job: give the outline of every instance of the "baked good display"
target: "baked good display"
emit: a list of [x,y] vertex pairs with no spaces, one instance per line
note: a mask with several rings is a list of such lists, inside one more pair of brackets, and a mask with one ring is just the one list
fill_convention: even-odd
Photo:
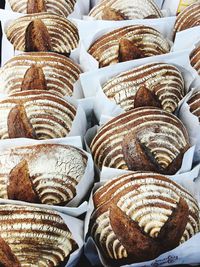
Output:
[[8,39],[13,45],[15,50],[30,52],[34,51],[37,52],[44,52],[48,51],[62,53],[66,55],[70,54],[71,50],[76,48],[79,40],[78,31],[75,25],[70,21],[61,16],[55,14],[47,13],[38,13],[36,14],[32,14],[21,17],[15,20],[9,24],[6,30],[6,34]]
[[66,16],[66,17],[73,12],[75,4],[76,4],[76,0],[56,0],[58,1],[50,0],[8,0],[9,4],[10,4],[11,8],[14,12],[31,14],[34,13],[46,12],[50,13],[54,13],[59,15]]
[[153,0],[128,0],[130,1],[124,0],[101,0],[99,4],[98,4],[90,11],[89,16],[90,16],[98,20],[122,20],[141,19],[145,19],[158,18],[162,17],[162,15],[161,11]]
[[31,52],[18,55],[9,60],[0,70],[0,92],[3,93],[10,94],[22,91],[29,90],[47,90],[61,97],[66,96],[72,96],[73,92],[73,88],[74,84],[79,78],[81,71],[80,67],[70,59],[64,56],[57,53],[45,52]]
[[189,192],[182,187],[163,175],[153,173],[133,172],[131,173],[122,175],[107,182],[96,191],[93,197],[95,206],[95,210],[91,216],[90,232],[100,251],[108,263],[113,264],[110,266],[118,266],[151,260],[157,257],[161,254],[173,249],[193,236],[200,231],[198,203]]
[[200,76],[200,45],[199,45],[191,52],[190,57],[190,62],[192,66],[198,73]]
[[174,66],[170,64],[162,63],[150,63],[132,69],[128,71],[122,73],[114,77],[106,82],[102,87],[102,89],[105,94],[110,100],[114,100],[118,105],[126,111],[137,107],[148,106],[153,106],[162,108],[169,112],[174,112],[178,104],[185,94],[184,80],[180,71]]
[[15,138],[24,137],[28,138],[41,139],[62,138],[68,135],[71,129],[72,123],[74,119],[76,114],[76,110],[74,106],[73,106],[65,100],[49,92],[44,91],[40,90],[28,90],[30,91],[25,91],[14,94],[0,101],[0,139]]
[[126,26],[112,31],[104,35],[95,41],[90,47],[88,51],[99,63],[99,67],[104,67],[113,64],[130,60],[142,58],[152,56],[163,54],[170,52],[170,45],[168,41],[163,37],[161,33],[151,27],[140,25],[133,25],[129,26]]
[[181,12],[179,14],[177,17],[176,22],[174,28],[174,33],[185,30],[189,28],[191,28],[199,25],[200,23],[200,2],[197,2],[189,6]]
[[190,108],[190,112],[196,116],[198,117],[200,123],[200,91],[198,91],[194,93],[193,94],[188,101],[189,102],[187,102]]
[[0,153],[0,171],[1,175],[0,180],[1,181],[0,188],[0,198],[18,200],[35,203],[39,203],[51,205],[65,205],[76,196],[76,187],[85,173],[88,158],[86,154],[81,150],[73,146],[56,144],[40,144],[38,145],[32,145],[8,149]]
[[188,150],[190,146],[188,134],[182,122],[175,116],[161,109],[150,107],[141,107],[124,113],[112,119],[101,128],[92,141],[90,148],[96,165],[100,168],[103,166],[121,169],[127,169],[137,171],[141,170],[146,171],[152,171],[164,174],[175,174],[180,169],[184,153]]
[[78,247],[73,237],[71,232],[59,213],[51,210],[26,206],[6,205],[0,204],[0,211],[0,265],[6,267],[37,266],[56,267],[65,266],[61,264],[66,264],[71,253],[75,251]]

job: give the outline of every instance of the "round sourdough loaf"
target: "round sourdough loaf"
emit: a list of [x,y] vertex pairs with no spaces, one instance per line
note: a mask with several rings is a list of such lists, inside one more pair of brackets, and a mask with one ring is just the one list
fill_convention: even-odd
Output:
[[171,114],[158,108],[145,107],[143,108],[138,108],[124,113],[111,120],[102,127],[94,138],[91,144],[91,149],[96,165],[100,168],[104,166],[121,169],[152,171],[165,174],[175,174],[181,166],[183,155],[190,148],[188,134],[183,124],[178,118]]
[[9,94],[27,90],[46,90],[55,94],[61,97],[66,96],[72,96],[73,92],[73,88],[74,84],[79,78],[81,71],[80,67],[70,59],[64,56],[57,53],[43,52],[31,52],[29,53],[24,53],[16,56],[9,60],[0,70],[0,93]]
[[76,114],[76,110],[74,106],[73,106],[64,99],[57,96],[56,95],[46,91],[36,90],[27,91],[16,93],[0,101],[0,139],[15,138],[24,137],[28,138],[41,139],[46,139],[59,138],[66,137],[69,133],[71,129],[73,120],[74,120]]
[[32,13],[36,13],[45,12],[52,13],[64,16],[66,17],[73,12],[75,4],[76,4],[76,0],[55,0],[57,1],[51,0],[8,0],[9,3],[11,7],[14,12],[31,14]]
[[190,62],[192,66],[198,73],[200,76],[200,45],[198,45],[192,52],[190,55]]
[[19,205],[1,205],[0,206],[0,265],[6,267],[44,266],[45,267],[60,267],[65,265],[71,253],[75,251],[78,247],[67,225],[58,213],[51,210]]
[[112,31],[104,35],[95,41],[90,47],[88,51],[99,63],[99,67],[104,67],[113,64],[130,60],[136,59],[158,55],[163,54],[170,52],[170,45],[168,41],[163,37],[161,33],[151,27],[140,25],[130,25],[132,26],[127,26]]
[[6,30],[6,34],[9,41],[13,44],[15,49],[17,50],[29,52],[48,51],[56,52],[65,54],[69,54],[71,51],[77,47],[79,39],[78,31],[75,25],[70,21],[61,16],[55,14],[47,13],[38,13],[36,14],[32,14],[21,17],[11,22],[8,26]]
[[174,28],[174,34],[176,34],[176,32],[183,31],[183,30],[197,26],[200,24],[200,1],[189,6],[180,13],[179,14],[177,17],[176,22]]
[[194,115],[198,117],[200,123],[200,91],[198,91],[192,95],[188,101],[189,102],[187,102],[190,108],[190,112],[194,114]]
[[169,64],[163,63],[150,63],[133,69],[122,73],[114,77],[107,82],[102,86],[103,91],[108,98],[115,101],[122,108],[126,111],[135,108],[135,107],[150,106],[160,107],[169,112],[174,112],[178,104],[185,94],[184,80],[180,71],[174,66]]
[[165,176],[153,173],[132,172],[132,173],[122,175],[107,182],[96,191],[93,197],[95,206],[95,210],[92,215],[90,226],[90,232],[98,247],[103,256],[104,256],[111,266],[121,266],[121,265],[147,261],[155,258],[165,252],[173,249],[193,236],[200,231],[199,218],[199,208],[197,202],[189,192]]
[[160,10],[156,4],[153,0],[101,0],[99,4],[98,4],[90,11],[89,16],[90,16],[98,20],[124,20],[139,19],[158,18],[162,17],[162,14]]
[[87,164],[87,155],[81,150],[75,147],[67,145],[51,144],[41,144],[39,145],[35,145],[11,148],[0,153],[0,197],[6,199],[11,199],[36,203],[34,202],[51,205],[65,205],[76,196],[76,187],[81,180],[85,172]]

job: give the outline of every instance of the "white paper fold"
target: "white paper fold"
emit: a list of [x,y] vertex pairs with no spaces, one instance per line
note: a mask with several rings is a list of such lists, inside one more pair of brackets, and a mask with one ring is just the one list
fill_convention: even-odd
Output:
[[[200,232],[193,237],[189,240],[176,248],[175,249],[161,255],[158,258],[151,261],[133,264],[128,265],[124,265],[123,267],[127,266],[132,267],[141,267],[164,266],[169,266],[181,264],[196,264],[200,263],[200,256],[198,246],[199,241],[200,243]],[[107,168],[103,168],[101,175],[101,182],[96,184],[95,185],[90,197],[88,211],[86,215],[84,231],[85,241],[85,254],[90,261],[93,266],[97,265],[101,263],[106,267],[111,267],[102,256],[91,237],[88,238],[89,223],[91,215],[94,209],[94,206],[92,198],[93,192],[107,181],[113,178],[121,175],[127,173],[127,171],[120,170]],[[175,181],[184,187],[199,201],[200,191],[200,180],[199,176],[200,164],[192,170],[183,174],[171,176],[167,176],[171,179]]]
[[[80,39],[79,54],[79,62],[83,70],[86,71],[93,70],[98,68],[98,63],[87,51],[93,42],[100,37],[105,34],[115,29],[126,26],[132,25],[136,25],[140,24],[152,27],[159,31],[165,38],[172,41],[172,34],[173,34],[172,30],[174,26],[175,21],[175,17],[166,17],[168,18],[154,19],[137,20],[115,21],[116,22],[110,21],[85,21],[75,20],[78,27]],[[77,56],[73,58],[77,60]]]
[[[65,207],[59,206],[53,206],[41,204],[26,203],[22,201],[5,200],[1,199],[0,201],[3,202],[17,203],[22,205],[24,204],[32,206],[37,206],[39,207],[52,209],[77,217],[86,212],[87,208],[87,201],[81,203],[91,187],[92,187],[94,180],[94,172],[93,161],[91,156],[88,152],[82,151],[87,155],[88,159],[86,168],[85,172],[79,183],[76,187],[76,195]],[[41,144],[52,144],[71,145],[78,148],[82,149],[82,145],[80,137],[66,137],[68,138],[63,138],[48,140],[35,140],[24,138],[13,139],[1,140],[0,143],[0,152],[4,152],[9,149],[20,146],[25,146]]]

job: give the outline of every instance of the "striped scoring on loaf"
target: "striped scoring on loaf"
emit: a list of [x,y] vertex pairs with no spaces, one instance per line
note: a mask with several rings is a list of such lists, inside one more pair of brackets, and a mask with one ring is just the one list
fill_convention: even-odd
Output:
[[[66,17],[73,12],[75,3],[76,3],[76,0],[56,0],[58,1],[50,0],[45,0],[45,2],[46,8],[48,13],[52,13],[64,16],[66,16]],[[28,0],[8,0],[12,9],[14,12],[23,13],[27,13],[27,4]]]
[[[91,143],[91,149],[95,162],[100,169],[103,165],[104,166],[122,169],[128,169],[127,165],[126,165],[122,151],[122,144],[125,137],[133,133],[135,139],[140,141],[150,151],[157,163],[165,169],[176,159],[184,148],[189,146],[189,139],[185,128],[179,119],[173,115],[160,109],[148,107],[146,108],[138,108],[124,113],[111,120],[101,128]],[[139,157],[136,153],[135,157]]]
[[58,213],[54,211],[25,206],[5,205],[0,205],[0,235],[9,245],[12,251],[19,261],[22,267],[33,266],[43,266],[41,267],[59,266],[74,250],[77,246],[70,231],[65,223]]
[[74,84],[78,79],[81,72],[80,67],[71,60],[64,56],[55,53],[43,52],[33,52],[29,53],[25,53],[14,57],[10,60],[1,68],[0,73],[0,92],[3,93],[10,94],[15,93],[21,91],[21,87],[25,73],[32,65],[36,65],[37,67],[41,67],[44,73],[47,85],[47,89],[51,92],[61,97],[66,95],[71,96],[73,93],[73,88]]
[[192,66],[198,73],[200,76],[200,44],[198,47],[194,49],[190,55],[190,62]]
[[18,104],[23,104],[26,111],[28,117],[37,135],[37,139],[42,139],[61,138],[68,135],[71,129],[72,123],[74,119],[76,114],[76,110],[74,106],[73,106],[65,100],[49,92],[43,91],[39,91],[31,90],[29,91],[16,93],[10,96],[5,99],[0,101],[0,114],[1,112],[0,121],[0,139],[4,139],[8,138],[8,128],[7,123],[9,112]]
[[142,51],[143,57],[147,57],[162,54],[168,53],[170,50],[170,46],[167,40],[156,30],[150,27],[145,26],[141,25],[134,25],[132,26],[128,26],[114,30],[104,35],[100,38],[95,41],[91,46],[88,51],[99,63],[100,67],[104,67],[119,62],[119,43],[121,39],[126,39],[133,42],[138,49]]
[[102,88],[104,92],[108,98],[115,101],[119,105],[126,111],[134,108],[135,95],[141,85],[143,85],[155,94],[158,98],[164,110],[170,112],[174,112],[178,104],[185,94],[184,87],[184,81],[182,76],[179,70],[175,66],[163,63],[151,63],[133,69],[125,72],[109,80]]
[[200,91],[199,91],[195,93],[191,96],[191,97],[188,102],[190,109],[190,110],[194,115],[198,117],[198,118],[200,122]]
[[8,178],[11,170],[19,163],[23,160],[26,160],[28,164],[30,178],[33,185],[34,190],[43,204],[56,205],[62,205],[67,203],[75,197],[76,193],[76,187],[85,173],[87,162],[87,155],[79,149],[68,145],[50,144],[40,144],[42,145],[37,145],[13,148],[0,154],[0,182],[1,180],[0,189],[0,198],[8,198],[7,191]]
[[140,19],[147,18],[152,16],[156,18],[162,17],[162,13],[161,12],[153,0],[103,0],[90,11],[89,16],[91,16],[95,18],[96,19],[102,19],[103,13],[104,15],[104,10],[105,8],[109,8],[112,10],[120,12],[125,18],[130,19]]
[[200,23],[200,3],[198,2],[189,6],[180,13],[177,17],[174,29],[174,33],[185,30],[186,29],[194,27],[199,25]]
[[63,53],[70,53],[70,51],[76,48],[79,40],[78,31],[75,25],[70,21],[61,16],[49,13],[36,13],[38,14],[27,15],[19,18],[10,23],[7,28],[6,33],[8,39],[14,46],[15,50],[25,51],[25,35],[26,29],[31,21],[38,19],[42,20],[46,27],[50,36],[51,42],[52,47],[54,52]]
[[154,239],[158,236],[162,228],[169,218],[174,208],[176,208],[181,196],[187,203],[189,208],[189,215],[186,227],[180,242],[181,243],[185,242],[200,230],[199,221],[199,208],[195,199],[183,188],[171,180],[158,174],[152,173],[145,173],[137,172],[133,173],[125,174],[108,182],[97,190],[94,195],[95,203],[97,207],[92,216],[93,223],[91,232],[96,242],[108,257],[112,259],[120,259],[130,257],[120,240],[120,236],[116,236],[110,223],[110,206],[114,203],[120,208],[122,212],[128,216],[133,221],[138,223],[139,227],[149,236]]

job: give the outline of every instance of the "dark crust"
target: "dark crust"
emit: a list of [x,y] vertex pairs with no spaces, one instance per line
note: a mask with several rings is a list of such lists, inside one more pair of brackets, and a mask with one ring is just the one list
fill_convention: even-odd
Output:
[[16,256],[12,253],[10,246],[7,244],[5,240],[0,237],[0,266],[3,267],[21,267],[21,265],[18,260]]

